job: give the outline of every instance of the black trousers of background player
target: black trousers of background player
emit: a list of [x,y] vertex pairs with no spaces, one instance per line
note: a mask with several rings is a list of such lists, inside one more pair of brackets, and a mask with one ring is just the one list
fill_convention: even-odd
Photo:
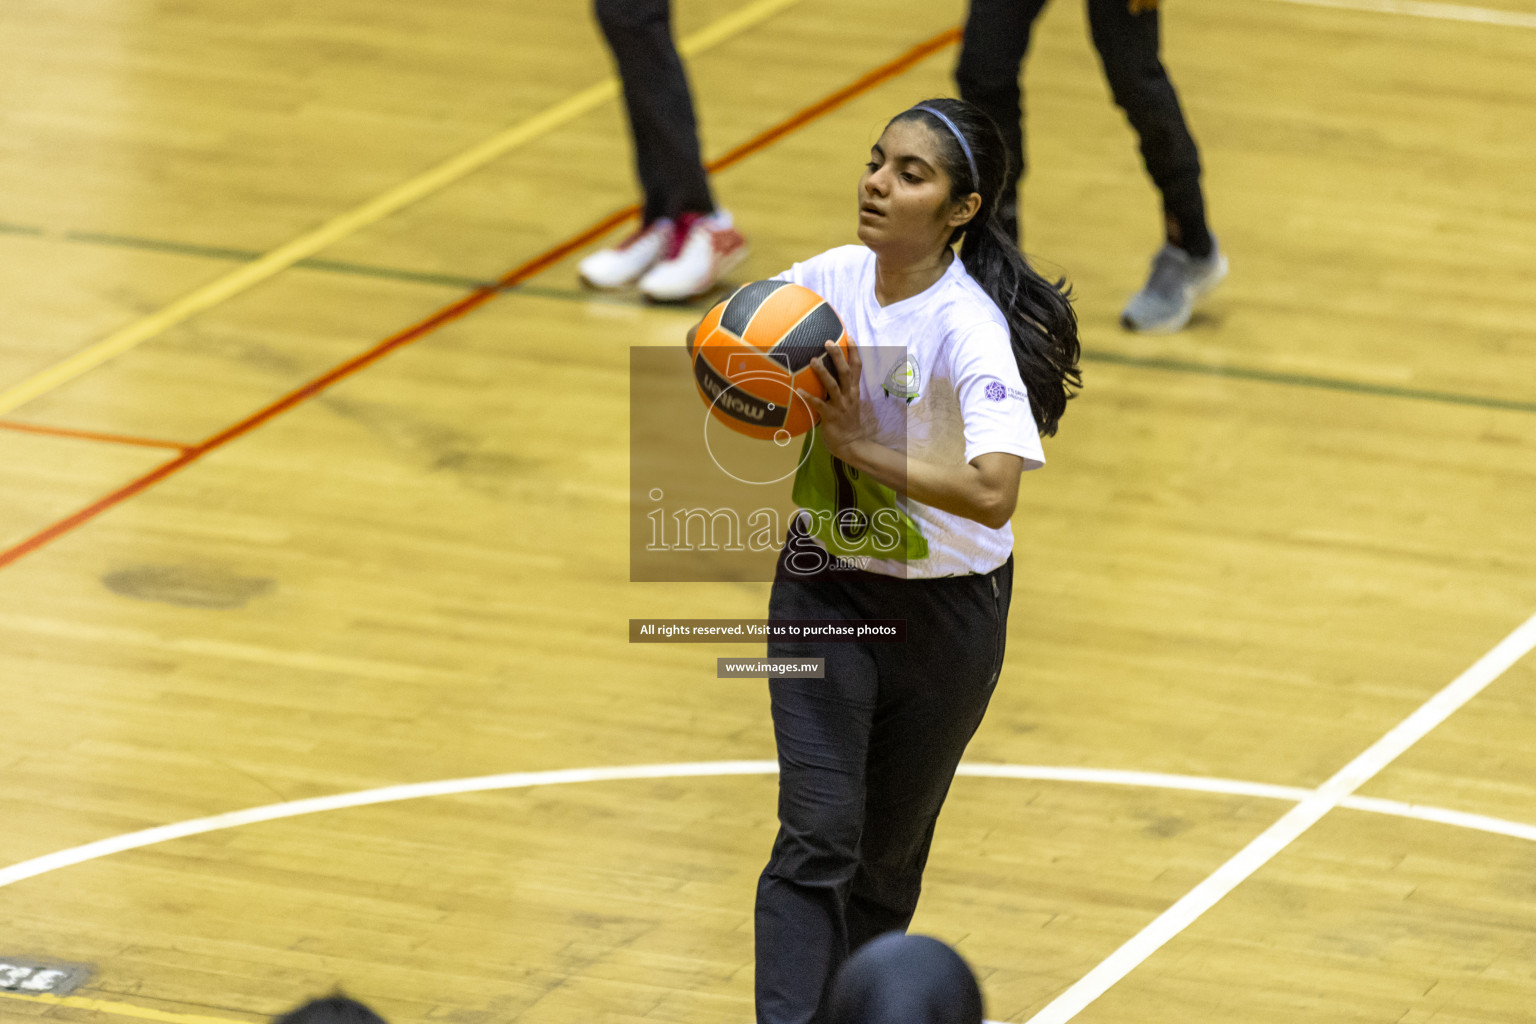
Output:
[[[1161,60],[1157,3],[1146,0],[1086,0],[1091,34],[1114,98],[1138,136],[1145,167],[1162,195],[1167,239],[1199,259],[1210,255],[1213,245],[1206,221],[1198,150],[1186,124],[1175,91]],[[1017,237],[1017,193],[1026,167],[1020,69],[1029,44],[1032,26],[1047,0],[972,0],[955,77],[963,99],[983,109],[1001,129],[1015,173],[1007,183],[998,209]]]
[[647,224],[662,217],[677,218],[681,213],[710,213],[715,209],[701,160],[694,109],[684,68],[672,38],[669,0],[595,0],[595,13],[618,67],[632,133],[637,170],[644,196],[643,220]]
[[830,988],[839,967],[852,951],[884,932],[906,930],[916,907],[935,824],[965,747],[982,720],[1002,666],[1013,559],[989,574],[912,581],[862,572],[830,572],[809,580],[788,580],[782,568],[770,597],[770,619],[905,619],[906,642],[885,644],[771,642],[769,657],[825,657],[825,679],[773,679],[770,694],[780,770],[778,835],[758,886],[755,919],[757,1023],[762,1024],[826,1024]]

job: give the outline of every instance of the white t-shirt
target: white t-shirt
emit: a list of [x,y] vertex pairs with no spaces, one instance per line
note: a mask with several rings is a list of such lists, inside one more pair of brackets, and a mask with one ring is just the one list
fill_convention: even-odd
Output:
[[[1021,456],[1026,470],[1040,467],[1045,460],[1038,432],[1011,347],[1008,327],[1002,313],[955,257],[939,281],[921,293],[882,308],[875,298],[876,254],[859,244],[835,248],[798,264],[776,277],[808,288],[826,300],[839,315],[863,358],[861,389],[866,426],[873,440],[927,463],[961,465],[984,453],[1001,452]],[[998,529],[901,497],[896,502],[921,538],[922,558],[859,560],[865,570],[910,578],[927,578],[989,572],[1003,564],[1012,552],[1013,536],[1008,523]]]

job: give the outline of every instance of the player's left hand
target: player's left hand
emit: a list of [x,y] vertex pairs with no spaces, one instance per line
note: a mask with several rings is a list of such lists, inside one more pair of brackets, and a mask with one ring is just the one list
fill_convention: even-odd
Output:
[[845,459],[849,449],[863,437],[861,389],[860,384],[862,363],[856,343],[849,338],[847,357],[833,340],[825,343],[827,354],[812,360],[811,367],[827,391],[826,399],[814,397],[803,390],[798,392],[817,415],[823,442],[834,456]]

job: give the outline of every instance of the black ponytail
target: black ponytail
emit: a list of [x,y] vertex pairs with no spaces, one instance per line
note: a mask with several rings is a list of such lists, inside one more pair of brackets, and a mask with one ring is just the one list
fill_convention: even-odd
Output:
[[[1009,325],[1011,343],[1040,433],[1053,436],[1068,401],[1081,389],[1080,350],[1076,317],[1065,278],[1053,283],[1035,272],[993,214],[1009,170],[1003,139],[994,122],[982,110],[961,100],[946,98],[924,101],[891,121],[922,120],[940,142],[941,161],[952,182],[951,200],[958,202],[973,192],[981,195],[981,207],[969,222],[956,229],[948,244],[962,243],[959,256],[968,273],[1001,310]],[[962,133],[968,153],[955,134]]]

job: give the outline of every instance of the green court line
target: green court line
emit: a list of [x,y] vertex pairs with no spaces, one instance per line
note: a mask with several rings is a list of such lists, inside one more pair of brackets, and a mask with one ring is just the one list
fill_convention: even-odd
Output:
[[423,272],[330,260],[309,258],[296,262],[295,267],[418,283],[471,290],[493,286],[495,281],[485,281],[458,275]]
[[65,240],[203,257],[226,260],[248,261],[260,257],[260,252],[230,248],[205,246],[179,242],[93,232],[69,231],[63,235]]
[[[460,275],[435,273],[317,258],[309,258],[296,262],[296,267],[389,280],[396,280],[466,290],[493,287],[496,282]],[[231,261],[250,261],[262,255],[255,251],[96,232],[69,231],[63,236],[66,240]],[[631,297],[581,290],[521,284],[509,290],[530,296],[579,301],[593,301],[617,304],[634,305],[637,301]]]
[[[394,280],[466,290],[493,287],[496,282],[461,275],[434,273],[311,257],[297,262],[295,267],[389,280]],[[63,237],[70,241],[169,253],[230,261],[250,261],[263,254],[256,251],[96,232],[69,231]],[[524,295],[573,301],[636,305],[638,301],[632,296],[528,284],[524,283],[508,290]],[[678,305],[682,308],[706,308],[702,303]]]
[[575,302],[595,302],[643,308],[678,310],[690,310],[702,313],[727,296],[731,290],[722,288],[689,302],[654,304],[649,303],[635,293],[598,291],[582,288],[568,288],[534,285],[524,283],[508,290],[521,295]]
[[[1525,401],[1378,384],[1352,380],[1164,358],[1134,356],[1115,352],[1084,352],[1084,362],[1100,362],[1151,370],[1252,381],[1294,387],[1536,414],[1536,401]],[[432,273],[308,257],[294,266],[315,270],[469,290],[492,286],[494,282],[458,275]],[[261,252],[103,233],[70,231],[63,236],[66,240],[237,261],[249,261],[260,257]],[[568,301],[635,305],[639,301],[627,295],[610,295],[579,289],[523,284],[510,289],[522,295]],[[41,235],[42,229],[0,223],[0,232]]]
[[[232,261],[247,262],[262,256],[260,251],[208,246],[173,241],[100,233],[70,231],[64,236],[67,240]],[[443,286],[457,289],[485,287],[492,283],[459,275],[440,274],[314,258],[308,258],[297,262],[294,266],[333,272]]]
[[1387,397],[1532,413],[1536,413],[1536,401],[1523,401],[1378,384],[1352,380],[1263,370],[1255,368],[1200,363],[1182,360],[1134,356],[1110,352],[1084,353],[1085,360],[1172,372],[1248,380],[1291,386]]
[[39,227],[6,223],[0,221],[0,234],[16,234],[34,236],[40,236],[44,234],[44,230]]

